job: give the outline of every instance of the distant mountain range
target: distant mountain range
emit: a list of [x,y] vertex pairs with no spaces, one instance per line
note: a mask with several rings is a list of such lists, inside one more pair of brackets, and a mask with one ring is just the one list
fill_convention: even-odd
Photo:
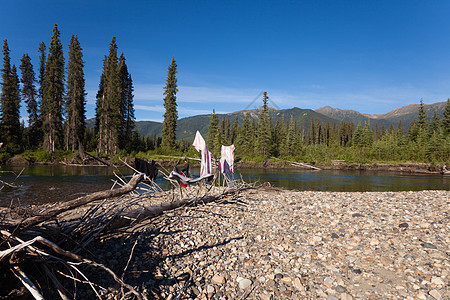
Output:
[[[341,121],[352,122],[356,125],[368,123],[373,127],[377,124],[381,128],[383,124],[387,130],[391,124],[396,128],[401,119],[403,129],[407,129],[418,115],[419,104],[410,104],[387,113],[381,114],[363,114],[353,110],[344,110],[327,106],[315,110],[307,109],[293,108],[280,110],[270,107],[269,112],[274,123],[281,121],[284,116],[284,122],[289,122],[292,116],[293,120],[297,122],[297,126],[301,126],[307,130],[309,129],[312,119],[321,123],[339,124]],[[197,129],[206,137],[211,115],[208,115],[200,115],[179,119],[177,123],[177,139],[182,140],[193,140]],[[136,128],[141,136],[162,135],[162,123],[151,121],[136,121]],[[230,126],[237,117],[240,126],[241,125],[247,111],[251,117],[258,120],[260,109],[245,110],[224,114],[217,114],[220,121],[227,116],[230,121]],[[446,106],[446,102],[440,102],[424,106],[428,119],[431,119],[436,111],[438,115],[442,117]],[[95,123],[95,119],[90,119],[86,121],[89,127],[93,127]]]

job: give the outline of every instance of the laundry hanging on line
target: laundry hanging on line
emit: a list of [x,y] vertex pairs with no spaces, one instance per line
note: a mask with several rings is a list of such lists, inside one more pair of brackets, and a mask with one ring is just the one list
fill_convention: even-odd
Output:
[[201,160],[200,177],[206,176],[212,174],[212,168],[211,161],[212,155],[209,151],[205,142],[199,131],[197,131],[196,134],[193,144],[197,151],[201,151]]
[[222,173],[227,174],[234,173],[234,153],[235,147],[234,145],[226,146],[222,145],[221,150],[221,156],[220,160],[219,169]]

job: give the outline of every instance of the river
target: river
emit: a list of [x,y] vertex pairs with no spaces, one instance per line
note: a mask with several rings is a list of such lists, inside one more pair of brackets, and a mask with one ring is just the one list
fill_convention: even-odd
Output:
[[[314,171],[299,169],[243,169],[238,171],[234,178],[242,178],[248,182],[269,182],[274,186],[297,190],[362,192],[369,191],[406,191],[429,190],[450,190],[450,176],[422,174],[406,174],[387,172],[361,171]],[[77,167],[54,165],[47,165],[43,166],[32,166],[26,167],[21,175],[15,182],[16,188],[10,188],[6,187],[0,191],[0,206],[7,206],[12,202],[17,205],[39,204],[72,199],[93,192],[110,188],[116,178],[114,174],[131,175],[130,170],[126,168],[98,167],[89,166]],[[7,182],[13,182],[17,174],[21,171],[23,167],[16,167],[0,166],[0,179]],[[168,182],[158,175],[156,182],[165,189],[169,187]],[[198,175],[198,169],[193,168],[192,173]]]

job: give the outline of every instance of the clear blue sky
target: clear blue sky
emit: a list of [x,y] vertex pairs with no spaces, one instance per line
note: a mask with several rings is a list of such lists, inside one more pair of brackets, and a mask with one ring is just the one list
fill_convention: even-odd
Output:
[[78,35],[84,54],[88,117],[94,117],[95,99],[102,67],[102,59],[107,53],[112,36],[116,36],[119,52],[124,52],[135,87],[136,120],[163,120],[163,89],[172,55],[177,60],[179,92],[177,100],[180,117],[210,113],[214,108],[219,114],[244,109],[263,89],[280,108],[296,107],[315,109],[327,105],[343,109],[353,109],[365,113],[383,113],[411,103],[418,103],[422,97],[425,103],[444,101],[450,96],[450,1],[250,1],[130,1],[42,0],[38,1],[2,0],[0,4],[0,38],[8,40],[13,64],[19,65],[22,54],[29,53],[37,73],[38,59],[38,44],[42,41],[49,45],[54,23],[58,24],[66,57],[71,34]]

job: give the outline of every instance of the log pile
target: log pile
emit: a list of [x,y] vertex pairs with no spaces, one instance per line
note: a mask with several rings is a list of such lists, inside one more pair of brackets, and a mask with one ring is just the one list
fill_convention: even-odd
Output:
[[147,295],[138,288],[124,282],[125,267],[122,276],[118,276],[107,264],[97,262],[95,257],[89,250],[89,245],[97,242],[105,236],[135,227],[143,221],[162,215],[166,211],[189,206],[193,206],[218,200],[227,195],[234,194],[251,187],[243,183],[235,184],[232,188],[215,186],[204,182],[199,185],[181,189],[175,181],[171,190],[163,191],[153,182],[143,184],[144,174],[136,174],[127,182],[123,178],[115,182],[122,187],[92,194],[38,210],[36,208],[28,217],[18,220],[9,207],[0,211],[0,273],[4,275],[0,280],[0,298],[13,295],[22,285],[22,295],[28,294],[37,299],[51,298],[72,299],[79,298],[78,290],[89,286],[97,299],[103,299],[110,287],[101,285],[88,275],[93,273],[111,277],[121,290],[120,299],[147,299]]

